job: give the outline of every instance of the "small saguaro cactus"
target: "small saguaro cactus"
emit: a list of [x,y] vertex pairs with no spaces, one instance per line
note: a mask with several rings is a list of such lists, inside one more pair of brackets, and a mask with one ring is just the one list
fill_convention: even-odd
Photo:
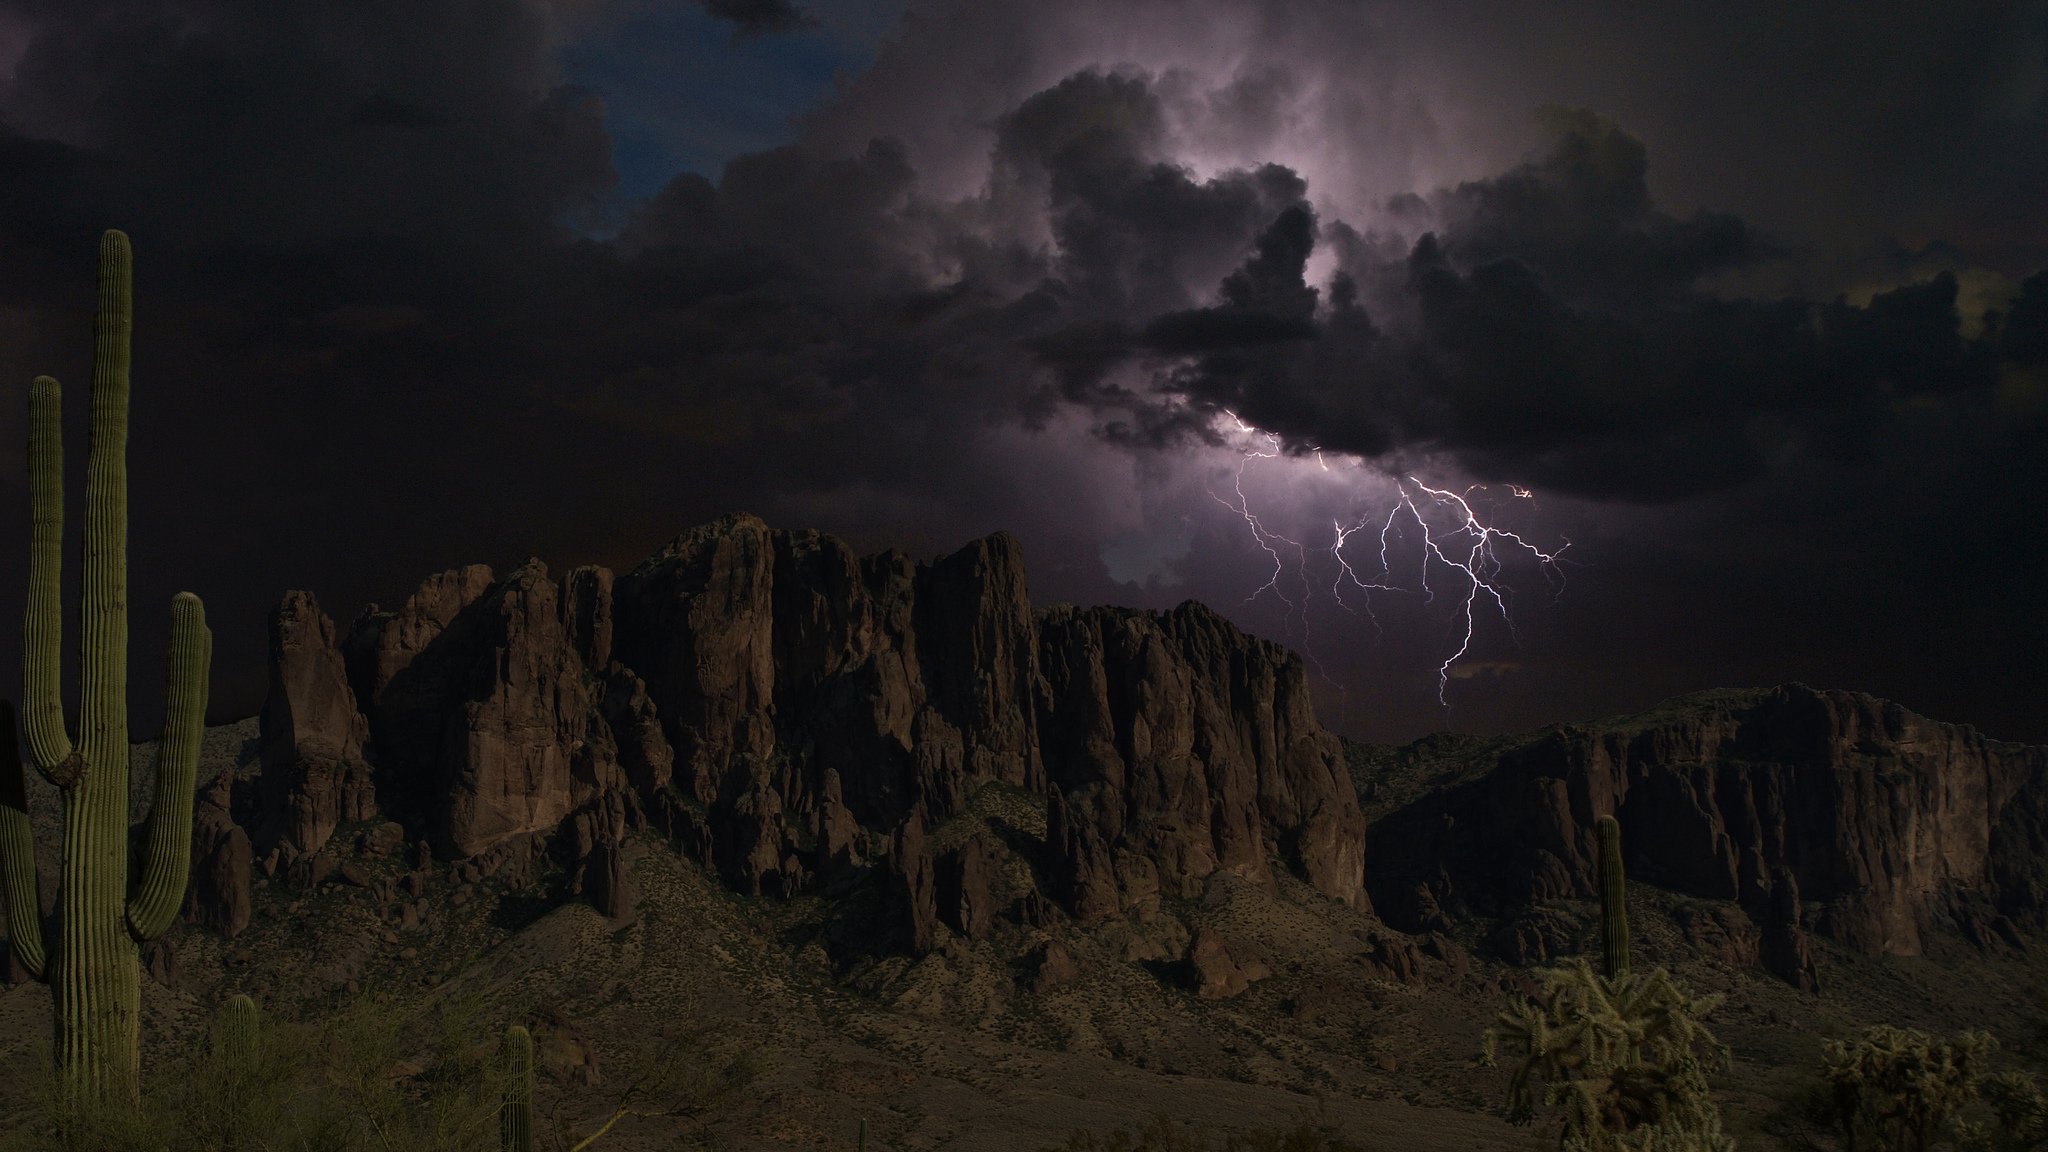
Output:
[[868,1120],[863,1116],[859,1121],[857,1135],[857,1152],[866,1152],[867,1144]]
[[506,1030],[503,1046],[504,1076],[501,1115],[501,1146],[504,1152],[532,1152],[534,1131],[532,1110],[534,1042],[527,1029],[515,1023]]
[[261,1019],[256,1003],[246,994],[237,994],[223,1003],[217,1013],[213,1029],[213,1056],[218,1072],[219,1105],[224,1123],[222,1133],[228,1149],[243,1147],[252,1120],[247,1114],[251,1086],[259,1068]]
[[1627,971],[1629,961],[1624,876],[1621,856],[1619,823],[1612,815],[1603,815],[1597,819],[1601,921],[1605,976],[1616,979]]
[[246,994],[236,994],[222,1005],[216,1027],[216,1051],[230,1077],[237,1081],[247,1078],[256,1069],[259,1047],[260,1012],[254,1001]]
[[29,458],[32,528],[23,650],[26,736],[33,764],[61,793],[64,812],[62,868],[51,942],[44,938],[19,752],[10,730],[0,753],[0,871],[4,871],[9,933],[16,959],[33,976],[49,984],[54,1004],[54,1062],[62,1090],[70,1100],[133,1101],[137,1096],[139,1065],[139,946],[170,927],[188,882],[197,757],[208,688],[211,640],[199,597],[182,591],[173,599],[164,723],[141,867],[131,872],[129,855],[130,753],[127,719],[126,469],[131,321],[131,252],[127,235],[111,229],[101,236],[84,523],[79,729],[76,744],[66,730],[60,679],[60,549],[63,537],[63,467],[59,384],[47,375],[34,379],[30,400]]

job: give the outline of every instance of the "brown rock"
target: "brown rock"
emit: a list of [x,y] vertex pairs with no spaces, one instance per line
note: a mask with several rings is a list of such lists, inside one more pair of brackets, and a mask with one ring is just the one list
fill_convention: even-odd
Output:
[[993,924],[994,914],[989,888],[989,868],[984,847],[979,838],[971,838],[937,856],[936,864],[936,901],[939,917],[961,935],[976,941],[986,938]]
[[1471,965],[1470,957],[1464,948],[1442,932],[1432,931],[1425,937],[1421,947],[1424,953],[1447,965],[1454,977],[1461,978],[1469,973]]
[[536,1063],[561,1081],[586,1086],[594,1086],[602,1083],[595,1046],[586,1032],[558,1008],[550,1005],[539,1008],[528,1019],[527,1024],[533,1037]]
[[621,924],[631,920],[637,908],[638,896],[630,874],[622,846],[612,843],[599,843],[589,862],[586,883],[586,892],[593,906],[612,922]]
[[[472,856],[512,837],[552,829],[579,806],[623,783],[609,745],[609,732],[593,722],[595,702],[561,619],[557,587],[538,560],[532,560],[500,581],[461,614],[458,650],[467,656],[468,675],[452,676],[461,703],[444,730],[440,761],[447,789],[447,807],[437,814],[440,834],[456,857]],[[452,640],[459,632],[452,628],[439,639]]]
[[1730,904],[1687,904],[1674,909],[1673,916],[1689,945],[1709,957],[1733,967],[1750,967],[1760,961],[1760,934],[1756,926],[1740,907]]
[[232,775],[224,771],[199,793],[194,807],[193,857],[183,916],[188,922],[209,926],[230,939],[247,928],[251,915],[252,850],[248,835],[233,821],[230,811]]
[[386,820],[373,826],[362,833],[361,848],[363,855],[371,857],[382,857],[392,854],[404,846],[404,829],[400,824]]
[[1270,974],[1270,969],[1242,945],[1233,946],[1214,928],[1203,926],[1196,929],[1188,945],[1184,961],[1191,985],[1200,999],[1225,999],[1240,994],[1253,982]]
[[[1366,871],[1383,915],[1402,928],[1419,928],[1418,882],[1446,907],[1507,919],[1560,886],[1581,900],[1595,895],[1595,815],[1612,811],[1621,822],[1629,876],[1688,895],[1764,906],[1769,873],[1788,868],[1806,899],[1822,906],[1816,929],[1867,954],[1919,954],[1922,934],[1939,923],[1941,893],[1953,886],[1985,891],[2003,915],[2032,914],[2047,891],[2036,886],[2048,844],[2035,830],[2048,825],[2048,749],[1989,741],[1970,728],[1939,723],[1866,695],[1789,685],[1767,690],[1705,693],[1668,702],[1647,715],[1589,726],[1559,726],[1501,755],[1491,772],[1419,799],[1376,822]],[[1545,852],[1558,861],[1563,877],[1544,863]]]
[[667,788],[673,776],[673,752],[663,732],[657,710],[642,680],[621,664],[613,662],[606,666],[602,682],[602,707],[606,723],[616,743],[618,764],[631,784],[644,796],[653,796]]
[[934,941],[937,913],[933,858],[925,833],[925,812],[920,804],[913,809],[893,837],[890,864],[891,890],[909,950],[913,955],[922,956],[930,951]]
[[593,670],[605,669],[612,662],[611,653],[613,638],[612,571],[599,566],[580,566],[563,576],[560,599],[564,630],[569,646],[578,656],[584,667]]
[[263,842],[285,841],[302,854],[321,850],[338,822],[370,819],[376,814],[376,800],[365,745],[369,729],[351,690],[333,625],[309,591],[291,591],[273,609],[269,623],[270,688],[261,716]]
[[859,825],[843,802],[840,778],[836,770],[826,769],[823,775],[816,827],[817,858],[815,868],[822,879],[845,874],[862,863],[858,850]]
[[1048,808],[1054,862],[1076,918],[1096,921],[1149,902],[1157,891],[1196,897],[1210,873],[1222,870],[1266,882],[1269,845],[1323,893],[1362,908],[1363,819],[1337,741],[1314,723],[1301,659],[1275,645],[1246,636],[1212,611],[1192,600],[1167,613],[1057,607],[1040,613],[1041,665],[1050,689],[1050,714],[1039,730],[1055,793]]
[[143,946],[141,960],[144,968],[153,980],[165,988],[176,989],[180,980],[181,970],[174,945],[168,938],[158,938]]
[[1307,1023],[1322,1019],[1334,1013],[1356,996],[1355,992],[1338,981],[1325,980],[1298,991],[1288,999],[1286,1006],[1290,1018],[1298,1022]]
[[355,860],[342,862],[337,871],[337,875],[342,882],[356,887],[367,888],[371,887],[375,878],[366,866]]
[[734,766],[711,814],[712,854],[726,883],[737,890],[752,895],[780,893],[781,862],[785,853],[782,799],[762,766],[740,764]]
[[1005,915],[1017,923],[1039,928],[1049,927],[1054,919],[1054,905],[1034,888],[1027,891],[1013,901]]
[[683,792],[708,805],[738,756],[765,764],[776,746],[771,713],[775,685],[773,587],[775,549],[766,524],[741,513],[689,531],[614,583],[614,657],[638,674],[656,704]]
[[1053,988],[1076,979],[1080,976],[1079,966],[1069,950],[1057,940],[1047,939],[1038,946],[1027,961],[1027,967],[1031,974],[1029,984],[1032,991],[1041,994]]
[[1377,974],[1386,979],[1408,986],[1420,986],[1424,981],[1422,954],[1413,942],[1404,938],[1392,936],[1379,936],[1368,955],[1368,961]]
[[1770,894],[1770,915],[1766,918],[1759,950],[1762,962],[1766,968],[1801,991],[1817,992],[1819,988],[1817,969],[1805,929],[1805,915],[1796,874],[1789,868],[1779,867],[1772,876]]
[[[1315,725],[1298,657],[1244,635],[1196,604],[1166,614],[1031,608],[1017,542],[999,533],[924,565],[892,551],[864,558],[820,532],[774,532],[753,516],[735,515],[688,532],[615,582],[601,569],[577,569],[556,586],[535,561],[497,582],[479,565],[427,580],[399,611],[365,613],[342,646],[349,680],[368,715],[389,812],[432,833],[438,851],[459,860],[516,837],[545,838],[599,795],[637,793],[663,833],[742,892],[797,891],[816,873],[856,869],[867,835],[894,833],[920,804],[925,826],[959,812],[981,783],[1046,790],[1058,896],[1084,919],[1155,907],[1164,896],[1194,893],[1218,870],[1266,880],[1270,853],[1329,895],[1361,907],[1362,820],[1335,740]],[[966,857],[956,861],[965,901],[946,913],[968,935],[986,931],[988,915]],[[816,854],[795,851],[800,823],[817,829]],[[1046,748],[1057,745],[1060,781],[1046,779]]]

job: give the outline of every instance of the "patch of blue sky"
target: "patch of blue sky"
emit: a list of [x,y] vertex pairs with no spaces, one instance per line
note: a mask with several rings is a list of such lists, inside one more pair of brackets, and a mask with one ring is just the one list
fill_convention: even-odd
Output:
[[715,180],[732,157],[793,142],[799,116],[835,94],[835,76],[855,74],[870,63],[901,5],[900,0],[840,0],[800,5],[812,23],[790,31],[739,37],[731,24],[711,16],[699,3],[671,1],[636,5],[557,51],[567,81],[594,90],[604,98],[618,184],[614,209],[651,197],[676,175],[690,171]]

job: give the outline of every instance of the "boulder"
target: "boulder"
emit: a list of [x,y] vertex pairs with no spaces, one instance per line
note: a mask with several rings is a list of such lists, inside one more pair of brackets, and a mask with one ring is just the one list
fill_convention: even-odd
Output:
[[1270,975],[1270,967],[1243,944],[1229,942],[1220,931],[1206,925],[1196,929],[1189,941],[1183,960],[1184,971],[1198,998],[1210,1000],[1231,998],[1243,992],[1252,983]]

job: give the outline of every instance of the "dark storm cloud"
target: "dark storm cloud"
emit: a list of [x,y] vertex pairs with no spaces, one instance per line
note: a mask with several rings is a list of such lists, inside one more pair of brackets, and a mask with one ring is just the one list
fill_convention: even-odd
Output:
[[[1401,206],[1405,213],[1435,226],[1399,258],[1349,242],[1323,311],[1305,273],[1317,232],[1300,183],[1282,169],[1261,169],[1266,186],[1286,190],[1235,221],[1243,264],[1216,282],[1214,306],[1163,311],[1116,328],[1095,320],[1033,344],[1060,373],[1064,394],[1116,413],[1104,425],[1126,440],[1135,428],[1170,437],[1200,428],[1186,413],[1227,411],[1302,450],[1315,447],[1373,457],[1401,448],[1451,453],[1480,478],[1509,480],[1597,498],[1663,502],[1752,480],[1788,449],[1851,460],[1868,451],[1875,431],[1915,398],[1982,394],[1996,378],[1997,340],[1961,336],[1956,277],[1947,272],[1876,295],[1869,302],[1725,299],[1697,287],[1703,278],[1784,256],[1733,216],[1701,210],[1681,219],[1658,209],[1647,191],[1645,146],[1612,122],[1582,111],[1551,113],[1552,145],[1515,169]],[[1160,210],[1124,217],[1094,210],[1085,252],[1120,251],[1116,267],[1144,266],[1131,251],[1178,251],[1192,228]],[[1141,179],[1126,160],[1122,181],[1088,185],[1082,204],[1127,202]],[[1097,135],[1088,170],[1115,173],[1107,136]],[[1129,301],[1098,297],[1095,310],[1130,315]],[[1256,178],[1237,174],[1210,182],[1213,189]],[[1160,182],[1193,190],[1185,175]]]
[[[1519,163],[1447,164],[1444,93],[1471,79],[1449,54],[1397,52],[1413,21],[1349,22],[1347,5],[1196,5],[1248,19],[1191,28],[1178,5],[994,5],[917,18],[795,145],[734,157],[715,178],[684,173],[623,215],[614,241],[577,237],[615,183],[603,99],[556,74],[562,5],[436,0],[367,20],[358,4],[158,1],[115,4],[0,3],[27,36],[0,104],[0,372],[17,383],[52,369],[66,380],[76,430],[90,350],[91,252],[101,227],[124,226],[136,240],[135,667],[152,667],[164,627],[146,614],[177,586],[206,594],[220,640],[216,702],[245,711],[260,692],[261,613],[283,588],[311,585],[342,616],[443,566],[544,556],[629,565],[673,531],[733,506],[927,552],[1000,527],[1032,546],[1034,596],[1116,598],[1097,553],[1173,475],[1179,446],[1219,443],[1225,409],[1287,442],[1394,464],[1419,456],[1568,493],[1652,502],[1831,467],[1902,470],[1962,443],[2023,454],[2048,422],[2048,278],[1985,280],[1976,249],[1913,242],[1854,300],[1720,292],[1714,284],[1800,263],[1802,236],[1769,236],[1729,211],[1662,208],[1629,120],[1555,113],[1549,143]],[[1142,36],[1082,34],[1095,27],[1164,37],[1200,57],[1219,36],[1264,56],[1219,78],[1146,61]],[[17,454],[0,481],[0,534],[26,535],[19,407],[0,406],[0,441]],[[793,7],[730,5],[720,15],[769,30]],[[949,60],[963,22],[980,54]]]
[[786,0],[701,0],[706,10],[713,16],[733,23],[741,35],[755,35],[790,31],[811,25],[815,22],[799,8]]

